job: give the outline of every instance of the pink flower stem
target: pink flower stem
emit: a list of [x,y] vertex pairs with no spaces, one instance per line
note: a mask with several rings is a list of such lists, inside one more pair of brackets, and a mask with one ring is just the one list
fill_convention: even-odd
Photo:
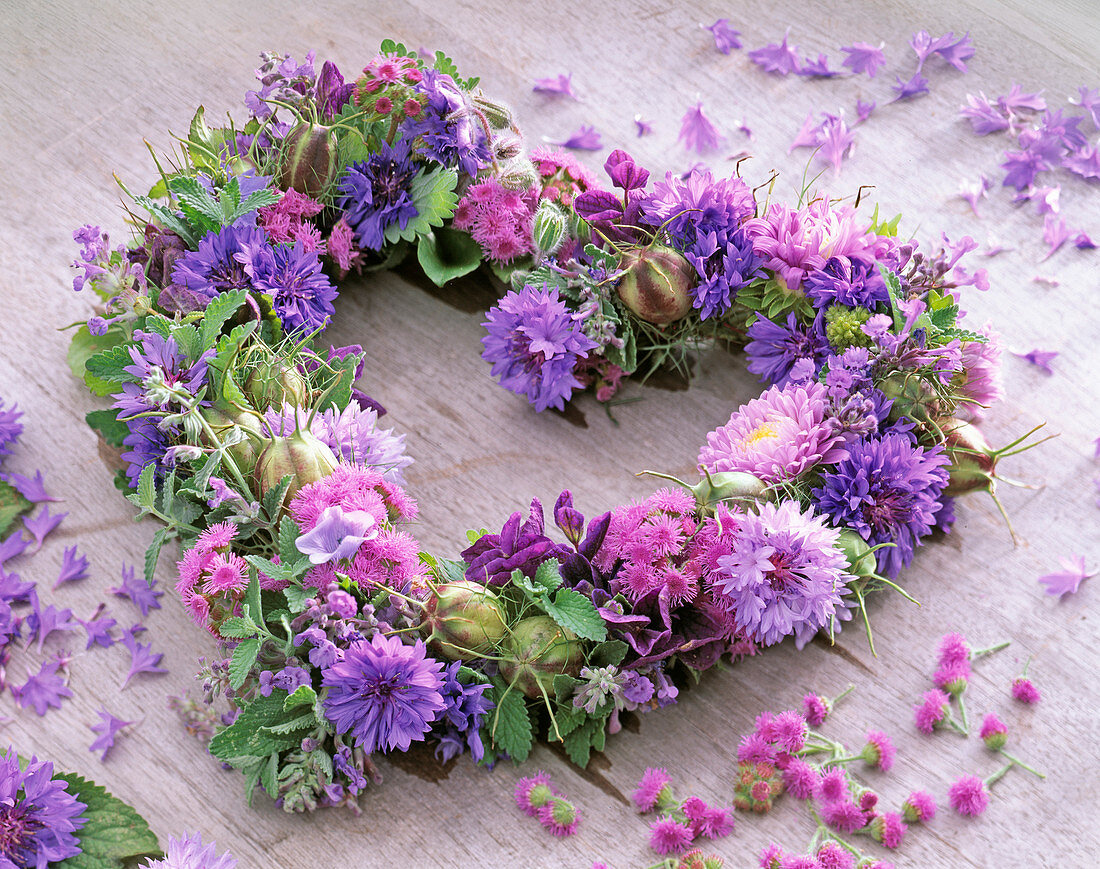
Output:
[[1006,751],[999,749],[999,753],[1016,765],[1032,773],[1041,779],[1045,779],[1046,775],[1038,771]]

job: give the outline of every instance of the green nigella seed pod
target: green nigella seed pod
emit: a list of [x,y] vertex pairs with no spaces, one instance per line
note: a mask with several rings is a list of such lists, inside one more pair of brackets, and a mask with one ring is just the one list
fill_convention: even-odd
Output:
[[293,189],[316,200],[335,178],[339,169],[338,153],[334,131],[326,126],[301,123],[289,132],[284,141],[285,150],[277,179],[281,189]]
[[496,593],[474,581],[459,580],[438,585],[426,605],[421,627],[433,649],[450,660],[472,660],[491,653],[506,635],[503,607]]
[[931,422],[941,411],[941,401],[933,388],[921,377],[909,374],[898,373],[887,377],[880,385],[881,390],[886,397],[893,400],[889,418],[894,421],[904,416],[922,422]]
[[551,254],[558,250],[564,240],[566,228],[566,216],[559,206],[549,201],[544,200],[539,206],[533,218],[532,226],[533,240],[536,248],[543,254]]
[[260,364],[249,373],[244,385],[244,391],[254,407],[261,411],[273,407],[279,411],[285,403],[297,407],[303,407],[308,404],[309,388],[304,377],[295,367],[273,361]]
[[668,246],[654,245],[645,248],[628,250],[622,257],[620,267],[624,272],[617,285],[617,292],[624,305],[644,321],[658,325],[666,325],[682,318],[692,310],[692,289],[696,283],[696,270],[682,254]]
[[553,695],[553,679],[557,674],[577,675],[583,662],[583,645],[573,633],[557,625],[550,617],[542,615],[524,619],[513,628],[507,642],[504,659],[500,663],[500,673],[506,683],[514,684],[526,697],[540,698],[544,688],[548,695]]
[[955,496],[975,491],[992,491],[995,479],[996,454],[976,425],[956,418],[940,421],[940,427],[945,435],[945,448],[951,463],[949,467],[949,483],[942,494]]
[[265,493],[278,485],[285,475],[291,475],[291,481],[284,501],[289,502],[303,486],[316,482],[332,474],[337,466],[337,460],[331,449],[307,430],[300,429],[287,436],[271,438],[261,452],[256,462],[255,471],[256,480],[261,492]]
[[[249,474],[254,469],[259,452],[258,444],[266,437],[260,418],[254,413],[247,411],[225,410],[212,406],[201,408],[201,414],[217,437],[223,441],[237,430],[242,439],[228,448],[228,452],[242,473]],[[210,447],[215,445],[204,431],[201,438],[203,445]]]
[[701,507],[712,507],[723,500],[738,501],[749,499],[759,501],[772,500],[773,494],[764,481],[754,475],[744,472],[718,472],[704,478],[690,489]]

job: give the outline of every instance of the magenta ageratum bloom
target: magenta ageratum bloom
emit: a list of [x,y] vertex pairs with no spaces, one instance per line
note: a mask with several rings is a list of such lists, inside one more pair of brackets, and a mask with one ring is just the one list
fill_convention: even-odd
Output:
[[408,646],[397,637],[386,637],[376,633],[370,641],[362,640],[351,644],[340,661],[323,671],[323,684],[327,691],[323,702],[326,716],[338,733],[352,738],[369,753],[377,751],[407,750],[413,741],[422,741],[438,714],[446,705],[440,692],[442,663],[426,657],[426,648],[421,639]]
[[518,292],[510,292],[488,311],[485,326],[488,334],[484,336],[482,358],[492,364],[491,375],[500,378],[501,386],[527,398],[538,411],[551,407],[561,410],[574,389],[582,385],[573,372],[577,361],[587,358],[587,352],[598,345],[583,333],[577,316],[569,311],[556,288],[526,286]]
[[841,438],[835,434],[827,416],[826,387],[817,381],[804,384],[788,384],[785,388],[773,387],[735,411],[726,424],[709,433],[699,455],[698,465],[711,473],[738,471],[750,473],[767,482],[793,479],[819,464],[834,464],[846,455]]
[[983,779],[973,775],[964,775],[949,787],[948,797],[951,807],[960,814],[966,816],[977,816],[983,813],[988,805],[989,798]]
[[25,769],[21,769],[18,756],[10,746],[6,754],[0,754],[0,865],[15,867],[43,867],[80,854],[81,848],[74,833],[85,825],[85,819],[81,815],[87,807],[67,791],[67,782],[54,778],[53,763],[32,757]]
[[799,630],[817,630],[828,624],[847,591],[846,582],[851,578],[844,570],[847,562],[835,545],[839,532],[825,525],[824,519],[810,509],[803,513],[796,501],[786,501],[777,506],[768,502],[762,505],[758,514],[748,513],[740,517],[732,554],[718,559],[718,570],[710,580],[712,594],[717,605],[728,612],[742,632],[764,645],[770,645]]

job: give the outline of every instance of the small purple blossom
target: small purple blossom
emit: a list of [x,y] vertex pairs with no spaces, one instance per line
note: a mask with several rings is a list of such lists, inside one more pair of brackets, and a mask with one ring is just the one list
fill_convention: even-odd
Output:
[[144,869],[237,869],[238,863],[229,851],[217,856],[217,844],[211,841],[207,844],[203,843],[201,833],[188,833],[184,838],[169,837],[166,848],[164,860],[151,859],[144,864]]
[[598,151],[603,147],[600,134],[592,125],[582,125],[565,140],[550,143],[574,150]]
[[123,564],[121,576],[122,580],[121,586],[108,588],[108,591],[119,597],[127,597],[141,612],[143,617],[147,617],[151,609],[161,609],[158,599],[163,596],[163,592],[155,589],[156,582],[148,583],[144,578],[136,576],[134,567]]
[[160,674],[169,672],[159,666],[164,653],[152,653],[152,644],[142,644],[137,641],[136,636],[138,631],[132,629],[128,631],[124,631],[119,642],[131,652],[131,665],[122,686],[123,690],[135,674],[142,673]]
[[32,675],[28,669],[28,680],[21,686],[12,686],[12,692],[19,706],[23,708],[33,707],[38,716],[44,716],[51,707],[60,709],[62,698],[73,696],[73,692],[67,687],[65,677],[58,674],[61,664],[56,660],[50,660],[42,663],[38,673]]
[[1054,371],[1051,362],[1060,355],[1058,351],[1047,351],[1034,349],[1025,353],[1013,352],[1013,355],[1026,360],[1033,365],[1042,369],[1048,374],[1054,374]]
[[828,59],[825,54],[819,53],[816,61],[808,57],[800,59],[799,67],[794,74],[805,77],[824,78],[831,78],[840,75],[840,71],[832,69],[828,66]]
[[86,650],[91,649],[95,644],[107,648],[115,643],[115,639],[109,635],[110,630],[117,625],[116,620],[104,613],[105,606],[101,603],[88,621],[76,619],[84,628],[87,634]]
[[58,577],[53,585],[55,589],[63,583],[87,579],[89,563],[86,557],[78,554],[76,544],[64,550],[61,568]]
[[323,269],[317,251],[308,251],[299,240],[291,244],[272,245],[264,244],[246,245],[242,254],[245,270],[255,290],[271,295],[273,307],[287,332],[301,330],[311,334],[325,327],[334,313],[333,301],[338,293]]
[[36,542],[35,552],[39,551],[46,536],[54,530],[68,514],[67,512],[50,515],[48,506],[34,516],[23,516],[23,525],[33,536]]
[[709,26],[701,25],[705,30],[709,31],[714,39],[716,50],[727,56],[733,49],[742,49],[742,44],[739,38],[741,32],[729,26],[729,18],[720,18]]
[[652,134],[653,131],[651,123],[642,119],[641,115],[636,115],[634,118],[634,122],[636,129],[636,134],[639,138],[646,135]]
[[355,510],[345,511],[338,505],[325,508],[315,527],[295,539],[296,548],[304,555],[308,555],[311,563],[315,565],[352,558],[362,543],[377,536],[380,530],[376,519],[370,512]]
[[983,92],[979,92],[978,96],[967,94],[967,104],[960,108],[959,114],[970,122],[974,134],[982,136],[1008,129],[1011,123],[1010,116],[1001,105],[994,106]]
[[917,71],[908,81],[903,82],[900,76],[896,76],[896,83],[891,87],[896,94],[894,101],[898,101],[910,99],[929,93],[928,80]]
[[90,752],[101,751],[100,761],[104,762],[110,750],[114,745],[114,740],[116,736],[122,729],[135,723],[117,718],[101,707],[98,713],[100,720],[97,724],[89,725],[89,729],[98,736],[89,747]]
[[31,589],[28,595],[33,611],[25,618],[29,633],[28,638],[28,646],[32,639],[37,639],[39,652],[41,652],[45,639],[53,632],[59,630],[76,630],[77,626],[72,620],[72,611],[68,609],[60,610],[52,605],[42,606],[35,590]]
[[789,32],[788,28],[781,43],[772,43],[748,53],[750,60],[767,72],[779,75],[786,75],[792,72],[797,72],[800,67],[800,58],[797,47],[793,47],[788,44]]

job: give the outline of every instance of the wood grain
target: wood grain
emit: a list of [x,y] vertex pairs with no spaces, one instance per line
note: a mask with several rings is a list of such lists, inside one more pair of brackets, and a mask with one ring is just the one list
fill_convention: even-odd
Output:
[[[873,183],[869,198],[921,239],[993,236],[1012,250],[985,262],[993,289],[965,298],[973,322],[993,321],[1012,350],[1059,349],[1053,377],[1009,355],[1004,366],[1008,398],[988,420],[990,441],[1006,442],[1044,419],[1059,438],[1005,464],[1004,472],[1035,487],[1001,491],[1021,542],[1015,546],[988,498],[966,498],[953,534],[921,552],[904,579],[922,607],[891,598],[874,602],[878,659],[854,629],[833,646],[783,647],[707,677],[674,708],[646,715],[581,772],[543,745],[524,769],[501,766],[489,774],[462,761],[433,778],[429,762],[383,763],[386,784],[364,796],[361,817],[335,812],[287,818],[264,798],[246,810],[237,773],[221,771],[166,707],[165,696],[192,690],[195,659],[214,652],[171,597],[171,565],[160,565],[165,606],[147,619],[154,648],[165,652],[168,676],[141,676],[120,693],[128,663],[124,649],[80,652],[82,635],[49,639],[47,650],[74,649],[72,699],[42,719],[1,697],[7,741],[95,779],[138,807],[161,837],[195,828],[233,850],[244,866],[587,866],[598,857],[617,867],[649,865],[646,828],[625,800],[646,765],[667,766],[680,792],[728,802],[737,743],[759,710],[795,705],[806,689],[835,694],[850,681],[858,684],[825,731],[856,746],[869,726],[892,733],[900,749],[895,771],[863,776],[892,805],[917,786],[943,797],[949,782],[964,771],[987,775],[998,766],[976,738],[915,733],[910,707],[929,684],[937,639],[959,629],[979,645],[1010,638],[1012,647],[980,665],[969,696],[972,718],[996,709],[1011,727],[1011,749],[1049,774],[1045,783],[1016,770],[998,784],[987,816],[967,821],[945,810],[928,829],[912,829],[896,863],[920,867],[1093,866],[1100,849],[1097,816],[1098,587],[1089,582],[1063,602],[1046,597],[1034,579],[1070,552],[1100,561],[1091,440],[1100,434],[1097,253],[1066,248],[1045,261],[1040,218],[996,186],[977,220],[955,193],[983,171],[998,184],[1005,138],[975,138],[956,113],[968,92],[998,95],[1016,81],[1062,108],[1079,85],[1099,86],[1100,17],[1094,2],[870,2],[609,3],[590,9],[575,4],[484,2],[155,4],[55,1],[8,5],[0,47],[6,85],[0,98],[1,228],[0,394],[26,411],[27,433],[10,469],[42,468],[69,515],[39,556],[8,565],[49,589],[65,546],[77,543],[92,561],[93,578],[42,596],[86,618],[126,563],[139,562],[154,526],[132,523],[82,418],[90,403],[65,368],[66,324],[87,317],[88,300],[69,292],[72,228],[99,222],[120,241],[126,236],[112,172],[137,189],[154,178],[143,137],[159,152],[172,146],[168,130],[184,131],[196,104],[240,117],[256,54],[267,47],[302,56],[312,47],[350,72],[367,61],[385,36],[450,52],[464,74],[482,74],[484,91],[513,103],[531,143],[565,137],[583,122],[597,126],[607,147],[627,147],[652,168],[681,171],[696,161],[675,142],[681,114],[699,99],[729,140],[711,165],[725,172],[724,154],[747,148],[757,155],[742,168],[753,184],[779,172],[773,195],[791,200],[800,186],[807,152],[785,153],[807,113],[844,110],[851,124],[857,98],[879,102],[840,175],[824,174],[816,187],[842,197]],[[566,486],[589,513],[653,489],[633,473],[647,467],[689,475],[701,437],[760,389],[737,358],[716,350],[699,356],[697,379],[686,392],[631,385],[613,421],[589,398],[568,414],[537,414],[493,383],[479,357],[481,316],[449,292],[428,293],[391,274],[344,288],[332,341],[361,343],[369,351],[364,387],[386,406],[417,460],[407,479],[423,510],[418,535],[427,549],[454,556],[467,526],[496,526],[535,496],[548,503]],[[885,40],[889,65],[877,76],[818,81],[764,75],[740,52],[721,56],[700,26],[728,16],[749,49],[780,38],[786,25],[805,55],[824,51],[839,65],[839,45]],[[917,28],[971,33],[978,50],[967,75],[930,61],[931,94],[910,103],[888,104],[895,72],[907,78],[914,60],[905,42]],[[579,835],[557,842],[514,809],[510,793],[518,775],[542,767],[585,813]],[[733,836],[714,844],[731,867],[748,866],[769,840],[797,850],[813,831],[800,806],[786,799],[766,818],[741,818]],[[1100,236],[1097,185],[1059,173],[1066,222]],[[142,723],[122,737],[105,766],[86,750],[99,706]],[[1033,709],[1011,702],[1007,685],[1028,658],[1045,700]],[[572,71],[580,103],[531,93],[533,78]],[[20,648],[7,668],[9,681],[21,682],[40,655]],[[121,624],[138,619],[128,602],[110,601]],[[655,124],[652,137],[634,138],[636,113]],[[1036,274],[1057,278],[1057,287],[1032,282]]]

